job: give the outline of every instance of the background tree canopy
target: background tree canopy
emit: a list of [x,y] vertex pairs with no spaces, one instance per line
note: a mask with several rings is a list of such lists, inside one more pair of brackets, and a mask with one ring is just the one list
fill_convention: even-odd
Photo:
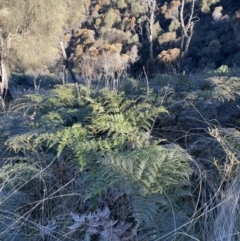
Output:
[[0,36],[4,44],[3,49],[1,49],[1,57],[6,59],[5,61],[12,71],[40,72],[55,59],[58,52],[60,37],[63,33],[64,29],[68,29],[74,23],[79,24],[84,20],[85,16],[86,6],[83,0],[73,0],[67,1],[61,0],[57,1],[51,0],[2,0],[0,3]]

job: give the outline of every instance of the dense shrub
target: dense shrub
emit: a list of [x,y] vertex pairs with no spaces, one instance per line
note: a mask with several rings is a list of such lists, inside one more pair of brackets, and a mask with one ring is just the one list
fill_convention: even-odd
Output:
[[112,8],[110,8],[107,12],[103,20],[104,26],[107,28],[111,28],[117,23],[121,22],[121,18],[119,14]]

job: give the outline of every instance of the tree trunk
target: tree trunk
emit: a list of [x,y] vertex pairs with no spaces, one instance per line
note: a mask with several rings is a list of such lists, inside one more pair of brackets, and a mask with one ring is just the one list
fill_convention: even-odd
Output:
[[180,19],[182,31],[182,39],[180,53],[180,69],[181,71],[184,67],[185,62],[188,52],[189,47],[193,34],[194,27],[194,23],[197,21],[199,21],[199,18],[193,16],[194,12],[195,4],[195,0],[192,0],[191,11],[188,15],[189,18],[186,24],[184,21],[184,14],[185,0],[182,0],[181,8],[180,13]]
[[[64,47],[62,42],[60,42],[61,47],[63,55],[64,60],[64,64],[65,70],[66,70],[70,73],[72,80],[76,83],[77,83],[77,79],[75,74],[72,69],[71,62],[68,58]],[[64,78],[66,78],[66,77],[67,76],[65,72],[64,74]],[[64,82],[65,83],[68,81],[65,79]]]
[[150,62],[153,62],[153,29],[155,13],[154,13],[156,6],[156,0],[148,0],[148,5],[150,13],[149,24],[149,37],[150,47],[150,51],[149,58]]
[[6,70],[5,65],[5,54],[4,41],[2,37],[0,37],[1,44],[0,59],[0,95],[4,100],[8,92],[11,95],[9,91],[8,90],[8,79]]

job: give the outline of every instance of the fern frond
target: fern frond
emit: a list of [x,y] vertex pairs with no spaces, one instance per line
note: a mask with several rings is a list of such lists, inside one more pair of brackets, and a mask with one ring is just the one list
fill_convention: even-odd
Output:
[[165,202],[163,197],[158,195],[143,196],[141,195],[135,195],[131,197],[131,203],[130,203],[133,215],[134,218],[140,223],[144,222],[145,224],[149,224],[153,222],[156,216],[158,216],[160,213],[159,203],[164,202]]
[[32,145],[32,142],[33,138],[37,136],[37,133],[33,133],[29,132],[31,133],[27,133],[19,135],[14,136],[9,138],[5,143],[8,147],[8,150],[11,150],[17,153],[17,152],[21,151],[24,153],[27,151],[33,151],[35,150],[35,146]]
[[73,106],[76,102],[77,101],[76,96],[77,96],[76,89],[75,85],[74,85],[69,84],[65,86],[61,85],[58,85],[54,87],[56,88],[52,91],[54,96],[54,93],[61,101],[69,106]]
[[1,190],[18,190],[30,185],[29,180],[32,180],[32,177],[37,175],[39,172],[38,167],[37,169],[34,165],[30,165],[29,163],[18,163],[14,165],[10,164],[5,165],[1,168],[0,175],[0,183]]
[[62,118],[58,112],[54,111],[51,111],[49,112],[45,115],[42,116],[39,122],[43,124],[46,129],[48,128],[55,127],[59,126],[59,127],[63,125],[64,123],[63,119]]
[[54,147],[52,146],[57,145],[57,155],[59,156],[62,152],[65,147],[72,147],[72,145],[74,145],[78,142],[82,143],[86,138],[86,130],[82,128],[80,124],[76,124],[71,127],[67,127],[62,129],[58,131],[52,135],[52,139],[50,141],[49,147]]

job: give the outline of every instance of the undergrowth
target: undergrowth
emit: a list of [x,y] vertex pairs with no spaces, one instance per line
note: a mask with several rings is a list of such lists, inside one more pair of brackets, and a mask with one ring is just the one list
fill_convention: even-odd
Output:
[[[112,240],[162,240],[166,241],[215,240],[233,241],[239,239],[239,156],[239,132],[234,128],[217,128],[201,114],[206,126],[205,133],[192,135],[191,143],[185,148],[180,147],[181,142],[175,141],[171,144],[170,138],[162,139],[166,134],[166,126],[177,117],[171,112],[191,106],[196,112],[201,99],[202,91],[210,91],[204,99],[214,101],[235,101],[234,97],[229,94],[232,87],[221,84],[224,79],[200,83],[199,92],[194,92],[200,98],[193,99],[193,104],[189,104],[189,99],[174,103],[175,99],[183,94],[175,89],[186,82],[181,76],[177,83],[171,82],[171,86],[158,91],[145,92],[133,91],[127,95],[123,92],[111,91],[104,89],[98,91],[90,89],[82,85],[70,84],[64,86],[60,85],[51,90],[23,96],[6,106],[2,106],[0,132],[1,155],[0,184],[0,240]],[[222,88],[227,91],[227,97],[225,93],[216,100],[214,96]],[[236,79],[230,79],[233,83],[237,85]],[[168,105],[168,111],[162,104]]]
[[2,202],[1,206],[11,203],[16,194],[22,195],[22,202],[16,203],[10,208],[12,216],[9,224],[3,226],[2,236],[11,235],[11,227],[15,227],[17,240],[33,240],[37,239],[52,240],[140,240],[146,238],[153,240],[167,232],[174,229],[188,219],[188,215],[181,212],[182,199],[190,199],[190,181],[191,169],[189,164],[191,157],[180,147],[173,145],[161,145],[162,140],[152,136],[155,121],[163,114],[167,114],[167,110],[161,105],[154,104],[144,96],[127,98],[123,93],[104,90],[94,94],[84,86],[78,85],[59,86],[44,95],[38,94],[24,96],[18,100],[12,108],[2,114],[2,122],[7,120],[9,127],[3,124],[4,134],[2,138],[6,146],[2,148],[5,153],[2,158],[0,178],[2,194],[6,196]]

